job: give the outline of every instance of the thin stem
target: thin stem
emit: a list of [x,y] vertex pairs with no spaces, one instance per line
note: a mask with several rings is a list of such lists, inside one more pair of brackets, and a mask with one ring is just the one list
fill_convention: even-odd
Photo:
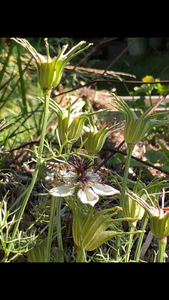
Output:
[[[125,194],[127,183],[128,173],[130,165],[131,156],[132,154],[133,148],[128,148],[127,150],[127,154],[125,166],[125,170],[123,179],[121,195],[120,200],[120,205],[122,208],[123,210],[124,204]],[[119,255],[120,243],[120,238],[121,237],[117,236],[116,241],[116,250],[117,250],[115,254],[115,260],[118,260]],[[122,218],[123,213],[122,209],[119,213],[119,218]]]
[[65,152],[66,155],[67,153],[67,160],[69,160],[69,157],[72,146],[72,144],[67,144],[64,146]]
[[[12,241],[14,239],[20,223],[21,219],[27,203],[29,199],[30,195],[32,191],[37,178],[37,177],[42,160],[42,156],[44,141],[46,128],[47,124],[48,112],[49,102],[50,94],[50,90],[43,90],[45,102],[44,103],[44,112],[42,130],[40,144],[38,151],[38,158],[34,173],[31,183],[28,189],[25,197],[21,205],[21,207],[17,216],[17,220],[14,227],[12,235]],[[4,261],[7,261],[7,259],[9,255],[12,244],[13,243],[10,243],[8,249],[8,251],[7,256],[6,256]]]
[[[135,38],[120,54],[115,58],[116,59],[112,61],[104,71],[102,74],[100,74],[99,78],[93,83],[84,91],[82,91],[82,93],[73,101],[72,105],[76,103],[78,100],[80,98],[87,94],[87,93],[90,89],[91,87],[96,85],[100,78],[102,78],[107,71],[108,70],[124,55],[128,50],[139,38]],[[82,86],[80,87],[82,87],[86,86],[84,85]],[[102,79],[101,81],[103,81]]]
[[22,108],[24,115],[25,120],[28,116],[27,103],[26,96],[25,87],[24,80],[23,76],[24,72],[22,69],[21,56],[20,51],[20,47],[17,43],[18,58],[17,59],[19,72],[20,80],[20,87],[22,98]]
[[54,220],[55,215],[56,203],[56,199],[53,195],[51,201],[51,206],[50,219],[49,224],[48,235],[47,240],[46,253],[45,257],[44,262],[49,262],[50,260],[51,245],[52,241]]
[[78,248],[77,253],[76,263],[77,262],[83,262],[83,253],[82,249]]
[[151,97],[151,92],[148,93],[148,94],[150,102],[150,106],[152,106],[153,105]]
[[163,237],[165,238],[158,239],[159,248],[158,261],[159,262],[165,262],[165,256],[164,258],[165,252],[165,251],[167,243],[167,237]]
[[[132,155],[131,158],[135,159],[134,160],[138,161],[147,166],[149,166],[166,174],[169,175],[169,172],[159,167],[155,166],[152,164],[142,160]],[[121,147],[123,145],[120,145],[116,148],[112,149],[110,149],[103,147],[102,150],[104,151],[108,151],[114,153],[119,153],[124,156],[128,155],[126,153],[120,150],[118,150],[118,148],[120,146]],[[30,146],[34,144],[38,143],[40,142],[36,140],[36,141],[29,142],[22,145],[18,147],[14,148],[9,151],[11,153],[22,148],[24,148],[29,145]],[[79,151],[81,149],[81,145],[80,148],[76,145],[73,145],[73,148],[78,148]],[[23,153],[24,152],[20,152],[22,153],[15,157],[15,159],[18,159]],[[59,145],[58,143],[54,142],[50,143],[53,145]],[[93,172],[95,172],[99,169],[97,167],[97,169]],[[61,153],[61,151],[59,151],[59,156]],[[105,162],[107,161],[103,161],[103,165]],[[99,168],[102,166],[100,164]],[[63,147],[63,146],[64,145],[60,146]],[[40,140],[40,135],[39,138]],[[109,158],[110,160],[110,155]]]
[[[125,262],[129,262],[129,259],[132,246],[133,238],[133,234],[130,234],[129,237],[129,239],[126,251],[127,253],[126,257],[125,258]],[[129,224],[129,231],[134,233],[134,226],[131,224]]]
[[[124,178],[123,179],[122,188],[120,200],[120,205],[122,208],[123,210],[124,204],[125,194],[126,190],[128,175],[128,173],[130,165],[131,157],[133,149],[134,148],[128,148],[127,150],[127,154],[125,166]],[[121,218],[123,213],[122,209],[119,213],[119,218]]]
[[62,199],[63,198],[59,197],[57,199],[57,211],[56,216],[57,228],[57,232],[58,246],[59,250],[58,255],[58,261],[60,262],[64,262],[63,249],[62,237],[61,228],[61,217],[60,219],[61,205]]
[[[141,251],[142,249],[141,248],[144,235],[144,233],[140,233],[139,236],[136,249],[134,259],[137,263],[138,262],[140,257]],[[149,217],[148,217],[145,215],[142,220],[141,229],[141,231],[144,231],[146,227]]]
[[77,202],[78,216],[78,222],[80,242],[80,249],[78,248],[77,262],[86,262],[86,257],[85,250],[83,244],[83,239],[81,229],[81,214],[80,205],[80,201]]

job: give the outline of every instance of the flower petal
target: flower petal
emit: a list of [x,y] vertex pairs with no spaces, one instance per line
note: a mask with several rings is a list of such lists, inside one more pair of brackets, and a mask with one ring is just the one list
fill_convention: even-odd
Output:
[[89,171],[88,173],[87,171],[86,177],[90,178],[87,180],[91,183],[95,183],[96,182],[97,184],[98,181],[102,181],[101,180],[100,176],[96,173]]
[[98,195],[97,195],[93,192],[91,188],[85,188],[84,191],[81,189],[79,190],[77,194],[80,199],[82,203],[86,204],[90,204],[90,205],[94,206],[95,204],[99,199]]
[[65,172],[63,176],[63,177],[67,184],[72,184],[76,182],[76,180],[77,176],[75,172],[69,171],[70,172]]
[[50,190],[49,191],[52,196],[59,197],[65,197],[73,194],[75,189],[74,186],[70,185],[61,185],[63,186],[59,186],[54,188]]
[[93,191],[97,194],[100,195],[104,196],[105,195],[113,195],[121,192],[119,192],[119,191],[108,185],[96,183],[96,184],[92,186]]

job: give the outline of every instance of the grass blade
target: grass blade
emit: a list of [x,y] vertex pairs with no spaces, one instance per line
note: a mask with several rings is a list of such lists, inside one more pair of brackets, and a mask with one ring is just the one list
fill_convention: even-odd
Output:
[[2,69],[0,73],[0,84],[1,86],[1,82],[7,66],[9,61],[9,59],[12,53],[14,45],[14,43],[12,40],[11,44],[8,54],[5,61]]
[[27,117],[27,113],[28,109],[27,111],[26,95],[24,82],[24,78],[23,77],[24,71],[22,71],[22,67],[21,64],[22,64],[20,56],[20,47],[21,46],[17,45],[17,49],[18,55],[17,59],[19,72],[20,78],[21,93],[22,97],[22,103],[23,107],[22,107],[24,115],[25,115],[25,119]]

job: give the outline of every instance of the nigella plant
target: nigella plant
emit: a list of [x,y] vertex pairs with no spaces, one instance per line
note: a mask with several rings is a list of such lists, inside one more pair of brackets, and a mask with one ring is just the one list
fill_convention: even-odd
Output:
[[[117,97],[114,93],[113,95],[116,99],[114,102],[114,104],[110,103],[113,107],[117,109],[120,113],[122,113],[125,119],[124,136],[124,141],[126,142],[127,148],[127,156],[125,164],[125,169],[120,200],[120,205],[123,209],[124,207],[125,195],[127,180],[131,157],[135,146],[145,135],[150,129],[156,126],[164,125],[168,126],[168,120],[161,120],[155,119],[158,117],[162,115],[163,117],[166,113],[157,113],[151,114],[153,113],[155,109],[155,105],[151,106],[147,111],[142,114],[140,118],[139,119],[135,113],[136,112],[131,111],[131,110],[127,103],[120,97]],[[118,249],[117,254],[120,248],[120,241],[117,237],[116,249]],[[120,211],[119,215],[122,217],[123,211]]]
[[[89,155],[93,155],[100,151],[108,135],[112,132],[116,130],[121,123],[116,124],[108,128],[112,121],[108,123],[105,127],[98,131],[96,127],[91,125],[87,126],[84,125],[86,120],[90,123],[89,117],[93,117],[93,115],[102,113],[110,109],[101,110],[101,109],[95,112],[91,112],[87,111],[80,112],[81,108],[84,106],[85,102],[78,103],[78,105],[74,107],[70,100],[67,108],[63,108],[58,105],[54,100],[50,98],[49,107],[57,114],[58,120],[57,133],[60,141],[64,144],[64,148],[67,154],[69,154],[73,143],[77,141],[82,134],[82,130],[85,132],[84,137],[84,148],[88,151]],[[39,98],[43,102],[44,104],[44,98]]]
[[[14,240],[22,216],[27,203],[37,178],[40,167],[43,161],[42,156],[43,149],[46,130],[48,117],[48,112],[49,104],[51,89],[59,84],[64,70],[65,65],[72,59],[79,54],[88,48],[92,44],[89,44],[81,49],[79,48],[87,42],[82,41],[75,46],[66,53],[65,52],[68,46],[69,45],[64,45],[58,55],[52,59],[51,58],[49,52],[49,46],[47,38],[44,39],[46,48],[46,58],[36,51],[26,39],[18,38],[12,38],[16,43],[18,47],[22,46],[25,50],[29,52],[33,58],[35,64],[37,69],[37,78],[40,85],[43,91],[44,101],[43,117],[42,122],[41,136],[40,143],[38,151],[38,158],[36,166],[32,180],[30,185],[27,190],[27,192],[18,214],[18,218],[15,224],[12,236]],[[49,261],[49,251],[51,242],[53,219],[54,218],[53,213],[55,209],[54,205],[52,205],[51,212],[52,219],[50,220],[52,225],[49,226],[49,237],[48,241],[46,254],[45,261]]]
[[150,205],[141,198],[137,196],[137,195],[130,191],[129,194],[132,200],[136,201],[141,207],[143,207],[149,216],[150,220],[150,228],[152,232],[156,237],[158,241],[159,247],[159,251],[158,262],[164,262],[165,253],[165,249],[167,244],[167,236],[169,236],[169,213],[168,208],[164,207],[160,208],[158,202],[156,208],[153,204],[153,206]]
[[[74,217],[73,220],[73,235],[74,241],[77,247],[77,262],[86,261],[86,251],[91,251],[109,239],[113,237],[125,234],[132,234],[132,232],[112,231],[106,231],[107,227],[113,226],[113,222],[121,222],[123,219],[117,219],[113,220],[111,217],[122,209],[119,207],[114,207],[110,209],[102,210],[100,213],[94,212],[94,206],[99,200],[99,195],[105,196],[114,195],[120,193],[119,191],[111,186],[102,183],[100,176],[91,170],[92,165],[89,159],[86,163],[85,159],[77,159],[75,156],[73,162],[69,162],[69,166],[73,167],[73,170],[62,171],[62,184],[53,188],[49,191],[52,196],[57,198],[64,197],[68,206],[72,209]],[[125,218],[124,220],[135,222],[137,219]],[[115,213],[107,214],[112,211]]]

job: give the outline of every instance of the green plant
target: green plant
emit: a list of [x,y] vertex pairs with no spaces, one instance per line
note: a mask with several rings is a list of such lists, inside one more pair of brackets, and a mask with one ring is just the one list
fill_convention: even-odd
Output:
[[[111,160],[115,162],[120,161],[125,167],[124,178],[117,174],[111,175],[111,180],[104,178],[92,168],[98,153],[102,148],[106,139],[113,131],[121,129],[118,124],[114,124],[114,120],[100,127],[99,121],[95,120],[93,116],[101,113],[106,110],[91,111],[86,98],[79,101],[67,97],[66,104],[57,103],[57,97],[52,100],[51,91],[58,86],[67,62],[88,48],[90,44],[80,49],[84,45],[83,41],[64,54],[68,45],[62,45],[63,40],[58,38],[48,39],[54,42],[58,49],[58,55],[51,59],[49,55],[49,45],[46,38],[45,43],[46,57],[37,52],[36,40],[17,39],[11,39],[12,48],[6,48],[5,38],[0,45],[0,63],[1,69],[0,76],[1,86],[0,90],[1,104],[4,113],[0,126],[1,139],[0,166],[4,167],[8,159],[7,155],[17,145],[22,146],[23,138],[33,140],[33,149],[29,148],[29,155],[27,155],[27,164],[35,164],[35,169],[32,178],[27,178],[26,184],[22,184],[22,177],[17,172],[22,166],[14,157],[12,163],[8,168],[13,168],[11,174],[0,170],[0,184],[2,188],[0,207],[0,245],[2,261],[8,262],[27,258],[29,262],[69,261],[65,248],[65,239],[71,237],[71,232],[64,240],[62,236],[62,221],[67,210],[71,212],[73,221],[72,230],[74,245],[72,249],[72,261],[82,262],[98,261],[102,262],[131,261],[131,253],[134,244],[137,240],[134,261],[139,261],[143,238],[143,234],[148,220],[150,217],[151,228],[159,242],[159,261],[164,261],[164,254],[168,232],[168,214],[163,204],[161,210],[158,206],[154,208],[162,189],[169,187],[168,181],[155,179],[147,185],[140,181],[140,174],[136,183],[128,178],[128,170],[134,163],[131,158],[134,147],[153,128],[156,133],[156,127],[161,125],[168,126],[168,122],[165,118],[166,112],[161,114],[155,113],[155,104],[145,111],[144,100],[135,101],[129,106],[124,100],[115,95],[116,100],[113,104],[125,117],[124,138],[127,148],[127,159],[122,154],[116,154]],[[166,169],[168,161],[168,151],[158,139],[162,152],[147,153],[148,159],[155,163],[157,159]],[[140,90],[136,88],[134,93],[143,92],[149,95],[151,104],[151,93],[157,88],[159,92],[164,91],[163,87],[147,83],[154,78],[145,76]],[[30,209],[33,219],[25,231],[23,229],[26,207]],[[22,191],[12,203],[7,201],[8,194],[18,187]],[[72,74],[74,87],[81,75],[85,81],[86,72],[80,73],[80,69]],[[131,105],[135,108],[142,106],[144,113],[139,117],[130,109]],[[27,206],[28,200],[37,197],[41,199],[39,204],[31,203]],[[44,225],[35,235],[34,225],[38,222]],[[10,186],[12,174],[16,176],[14,183]],[[123,221],[128,221],[129,229],[125,229]],[[107,251],[103,250],[105,244],[112,248]],[[137,230],[138,220],[141,224],[141,230]],[[63,86],[67,85],[67,76],[65,76]],[[51,47],[53,54],[57,53],[55,48]],[[41,142],[35,144],[34,137]],[[43,45],[39,43],[43,54]],[[40,186],[41,192],[35,191]],[[119,199],[119,203],[111,202]],[[31,46],[32,41],[36,47]],[[113,251],[115,255],[111,257]],[[17,182],[18,177],[21,181]]]
[[[67,45],[63,47],[59,55],[52,60],[49,55],[49,45],[46,38],[45,40],[47,55],[47,59],[40,54],[31,46],[27,40],[23,39],[13,39],[19,44],[20,44],[27,50],[31,53],[35,60],[38,76],[38,80],[40,85],[43,90],[44,100],[44,110],[41,135],[41,139],[38,152],[38,158],[36,166],[34,173],[33,178],[29,187],[28,188],[26,195],[23,201],[17,217],[19,217],[15,224],[12,235],[14,239],[19,226],[21,217],[23,213],[33,188],[36,181],[40,166],[42,162],[42,154],[44,143],[45,133],[47,125],[48,110],[49,104],[49,100],[52,87],[58,85],[63,72],[64,67],[67,62],[79,53],[90,46],[90,45],[76,52],[81,46],[84,42],[80,43],[69,51],[66,55],[63,55],[67,47]],[[51,216],[53,214],[54,206],[52,206]],[[52,235],[49,231],[50,240]],[[6,260],[8,258],[9,252],[6,256]],[[48,248],[50,243],[48,240]],[[48,229],[51,230],[51,227]]]
[[142,199],[136,195],[134,193],[130,192],[130,197],[140,205],[144,208],[149,216],[150,220],[150,227],[152,232],[157,238],[159,246],[159,249],[158,262],[164,262],[165,257],[164,255],[167,242],[167,237],[169,234],[169,212],[164,210],[166,209],[164,208],[160,209],[159,206],[155,207],[156,206],[151,206],[146,202]]
[[36,239],[35,233],[31,234],[29,236],[24,232],[17,230],[15,237],[14,238],[11,232],[10,232],[17,220],[16,219],[16,211],[13,211],[11,214],[7,208],[8,194],[6,194],[0,204],[0,251],[2,252],[1,256],[2,256],[1,262],[6,261],[10,262],[15,260],[19,257],[25,253],[30,249],[32,244]]
[[162,150],[156,151],[152,149],[145,152],[145,155],[147,159],[147,161],[153,164],[158,163],[162,164],[162,169],[167,171],[169,166],[169,151],[163,143],[156,137],[156,139],[158,143],[161,147]]
[[[142,114],[140,118],[138,118],[136,114],[132,111],[130,109],[123,99],[118,97],[114,94],[116,100],[114,104],[110,104],[119,110],[118,111],[122,113],[123,114],[125,118],[124,137],[124,141],[126,142],[127,148],[127,156],[125,165],[125,169],[123,181],[121,194],[120,201],[120,205],[123,209],[124,205],[125,195],[127,182],[128,172],[130,164],[131,156],[135,146],[144,136],[152,127],[162,125],[168,124],[168,120],[157,120],[154,118],[162,114],[159,113],[150,115],[150,111],[152,114],[152,110],[153,106],[149,108],[146,112]],[[118,251],[120,247],[120,242],[118,238],[117,240],[117,247],[116,260],[118,255]],[[120,217],[122,217],[123,212],[121,211],[119,214]]]
[[[130,232],[119,232],[111,230],[105,230],[109,227],[114,225],[112,224],[127,220],[134,221],[136,220],[130,217],[119,219],[112,219],[111,217],[118,213],[121,208],[119,207],[115,207],[110,209],[106,209],[100,212],[93,213],[93,207],[89,206],[87,214],[83,214],[82,209],[81,210],[77,207],[81,204],[75,202],[71,206],[74,213],[73,226],[73,237],[76,244],[78,248],[77,253],[77,261],[81,262],[86,261],[86,257],[85,252],[94,250],[110,238],[128,234],[131,235],[134,233]],[[109,212],[114,211],[113,214]],[[141,233],[138,230],[137,233]]]
[[[151,96],[152,92],[156,87],[156,85],[154,84],[143,84],[139,87],[134,87],[134,92],[130,92],[130,95],[133,96],[134,96],[140,93],[144,93],[148,96],[149,96],[150,105],[151,107],[153,103],[152,102]],[[151,76],[148,75],[143,78],[142,79],[143,82],[147,82],[154,81],[154,78]]]

